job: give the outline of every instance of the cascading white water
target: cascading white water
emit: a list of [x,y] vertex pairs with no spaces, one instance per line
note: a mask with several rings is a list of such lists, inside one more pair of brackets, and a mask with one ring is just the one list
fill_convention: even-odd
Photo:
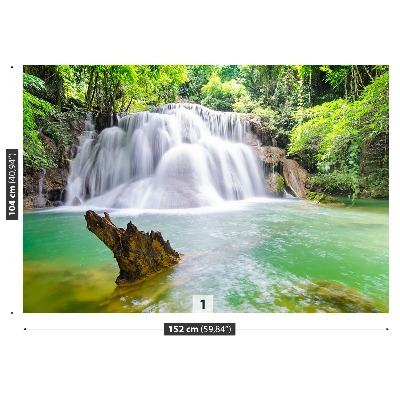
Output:
[[121,118],[118,127],[106,128],[98,135],[93,131],[87,131],[82,134],[77,155],[71,166],[71,170],[68,182],[67,203],[71,204],[76,197],[87,204],[104,207],[127,208],[186,208],[218,205],[227,200],[236,200],[265,195],[262,170],[250,147],[243,143],[246,124],[234,113],[220,113],[195,104],[169,104],[158,107],[150,112],[141,112]]
[[37,206],[39,208],[44,208],[46,204],[46,200],[43,195],[43,184],[46,173],[46,169],[44,169],[42,170],[42,174],[40,177],[38,181],[38,187]]

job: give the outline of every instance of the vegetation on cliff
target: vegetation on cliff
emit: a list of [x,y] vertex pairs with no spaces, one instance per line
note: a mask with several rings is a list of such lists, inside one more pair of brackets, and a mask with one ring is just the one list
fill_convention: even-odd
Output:
[[303,111],[302,122],[295,127],[290,136],[289,154],[295,154],[309,169],[318,173],[311,178],[311,184],[315,188],[332,193],[352,193],[356,196],[360,193],[374,197],[388,197],[389,120],[388,97],[389,76],[388,72],[384,72],[362,91],[357,100],[339,99],[316,106]]

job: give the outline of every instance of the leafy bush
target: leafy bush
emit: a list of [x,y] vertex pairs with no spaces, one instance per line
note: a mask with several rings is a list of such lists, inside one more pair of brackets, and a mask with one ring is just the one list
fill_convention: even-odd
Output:
[[237,83],[237,81],[233,79],[224,83],[216,73],[213,73],[208,83],[201,88],[201,104],[202,104],[215,110],[222,111],[232,111],[234,103],[238,101],[241,97],[246,95],[246,90],[243,84]]
[[42,96],[47,93],[47,88],[46,90],[45,82],[41,79],[33,75],[27,74],[28,73],[23,73],[23,84],[24,90],[28,91],[29,93],[38,95],[42,95]]
[[[61,162],[63,153],[66,147],[70,146],[71,138],[69,121],[78,120],[82,117],[82,112],[72,110],[64,112],[60,111],[53,105],[39,96],[45,96],[47,91],[43,80],[31,75],[24,73],[23,108],[23,137],[25,165],[33,169],[54,168]],[[55,146],[47,147],[41,139],[44,135],[51,139]],[[32,94],[37,92],[38,96]]]
[[272,131],[276,130],[276,125],[278,121],[278,114],[273,110],[269,107],[263,108],[259,106],[251,110],[251,112],[260,117],[265,124],[267,124],[268,128]]
[[342,193],[348,191],[356,195],[362,191],[366,194],[387,191],[388,173],[388,133],[389,129],[388,100],[388,71],[374,80],[372,84],[366,87],[357,101],[340,99],[307,109],[302,110],[302,122],[291,132],[288,154],[297,156],[304,165],[311,171],[315,170],[319,173],[311,179],[311,184],[317,187],[323,187],[329,191]]
[[38,78],[24,73],[23,107],[23,133],[24,147],[23,154],[25,158],[25,165],[38,169],[53,166],[53,163],[46,148],[40,140],[38,128],[46,118],[54,113],[54,109],[52,105],[46,101],[37,97],[24,88],[37,92],[40,91],[45,92],[44,82]]
[[309,183],[312,189],[319,190],[330,193],[348,195],[346,194],[357,193],[358,195],[359,189],[359,178],[357,174],[353,175],[349,172],[343,171],[335,171],[331,173],[320,173],[310,177],[309,179]]
[[283,177],[278,173],[276,173],[277,175],[277,188],[278,192],[283,192],[285,188],[285,182]]
[[254,112],[255,109],[261,109],[260,105],[258,101],[252,100],[248,92],[247,91],[243,91],[243,93],[236,100],[232,106],[232,108],[234,112],[245,113]]

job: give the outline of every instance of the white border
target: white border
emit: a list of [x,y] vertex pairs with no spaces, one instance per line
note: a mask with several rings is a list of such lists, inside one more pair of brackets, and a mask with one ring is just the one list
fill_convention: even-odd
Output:
[[[162,331],[89,331],[23,331],[23,328],[160,329],[163,322],[203,322],[205,316],[190,314],[22,314],[22,221],[2,221],[2,263],[3,275],[1,295],[2,326],[6,333],[3,343],[8,369],[5,389],[13,392],[17,398],[104,398],[138,395],[148,399],[172,394],[171,398],[263,398],[271,394],[273,399],[298,398],[318,399],[357,398],[367,399],[392,398],[395,392],[395,376],[391,366],[398,357],[399,288],[398,177],[400,64],[398,58],[398,13],[390,1],[337,1],[324,4],[320,1],[238,2],[204,0],[200,3],[176,0],[143,2],[86,2],[72,0],[64,4],[42,0],[26,3],[17,0],[2,6],[4,20],[0,29],[3,46],[1,75],[2,149],[18,147],[22,153],[21,74],[23,64],[102,63],[131,64],[145,63],[274,64],[390,64],[390,312],[386,314],[346,314],[342,315],[302,314],[207,314],[207,322],[236,322],[238,331],[235,337],[210,338],[206,337],[162,337]],[[22,216],[22,154],[20,158],[20,216]],[[241,329],[317,329],[278,331],[241,331]],[[388,329],[390,330],[319,330],[324,329]]]

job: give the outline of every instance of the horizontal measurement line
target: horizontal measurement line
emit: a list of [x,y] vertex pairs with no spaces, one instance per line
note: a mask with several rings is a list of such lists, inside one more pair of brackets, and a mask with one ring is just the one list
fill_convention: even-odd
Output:
[[313,330],[324,330],[328,331],[335,330],[335,331],[340,330],[388,330],[388,328],[253,328],[255,329],[247,328],[237,328],[237,330],[255,331],[258,330],[267,330],[271,331],[276,330],[282,331],[283,330],[297,330],[295,331],[302,330],[308,330],[306,331]]
[[84,330],[92,331],[99,330],[115,331],[128,330],[147,330],[145,331],[152,330],[163,331],[163,329],[158,329],[160,328],[155,329],[149,328],[26,328],[23,330]]
[[[369,331],[374,330],[378,331],[385,330],[390,330],[387,328],[237,328],[236,331]],[[97,331],[121,331],[125,330],[130,331],[163,331],[163,329],[155,328],[26,328],[23,330],[60,330]]]

